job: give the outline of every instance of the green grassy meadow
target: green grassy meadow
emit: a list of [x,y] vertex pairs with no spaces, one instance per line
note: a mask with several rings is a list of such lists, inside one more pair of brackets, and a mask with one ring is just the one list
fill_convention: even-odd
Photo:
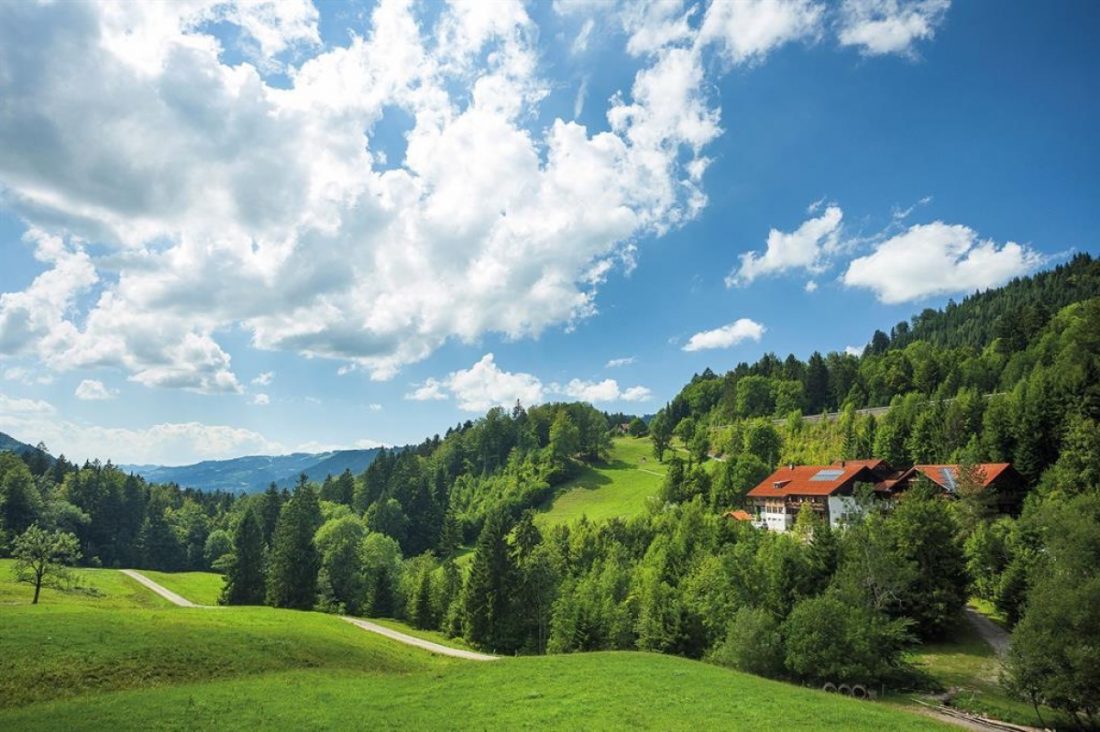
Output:
[[160,572],[148,570],[140,570],[142,574],[168,589],[197,604],[204,605],[216,605],[224,584],[224,577],[220,574],[208,572]]
[[952,703],[954,707],[991,718],[1024,725],[1042,727],[1058,721],[1070,726],[1070,721],[1050,708],[1042,708],[1043,725],[1031,705],[1009,696],[999,684],[1000,663],[992,648],[985,642],[965,619],[961,618],[951,639],[938,643],[926,643],[910,654],[909,659],[913,666],[937,681],[945,689],[956,690]]
[[[913,730],[943,728],[934,721],[885,705],[851,700],[669,656],[641,653],[601,653],[504,659],[486,664],[440,657],[361,630],[331,615],[264,608],[185,609],[172,606],[115,570],[82,570],[85,591],[44,593],[40,605],[31,607],[29,588],[12,582],[9,561],[0,564],[0,729],[349,728],[482,729],[492,727],[682,729],[696,727],[770,728],[817,727]],[[210,585],[210,578],[185,577],[172,588],[181,592],[188,582]],[[392,620],[385,625],[442,641]]]
[[658,463],[652,452],[652,444],[648,438],[617,437],[613,441],[611,455],[606,463],[594,467],[586,465],[577,477],[562,485],[550,503],[536,517],[536,522],[541,528],[558,524],[570,524],[585,516],[593,522],[615,517],[626,518],[645,512],[648,497],[658,495],[667,469],[666,465]]

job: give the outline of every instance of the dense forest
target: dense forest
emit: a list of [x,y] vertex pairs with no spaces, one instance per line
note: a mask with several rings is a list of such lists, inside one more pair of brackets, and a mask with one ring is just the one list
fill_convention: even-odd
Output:
[[[1100,262],[1082,254],[1061,267],[920,315],[874,336],[862,355],[767,356],[719,375],[710,370],[696,376],[648,422],[575,403],[497,409],[407,449],[383,451],[367,470],[244,497],[149,484],[108,465],[0,454],[0,553],[32,525],[76,535],[85,563],[173,570],[212,568],[227,575],[223,601],[405,618],[418,627],[437,629],[497,653],[558,653],[603,649],[645,649],[711,660],[763,675],[809,682],[844,681],[908,687],[921,682],[905,663],[905,648],[946,635],[971,595],[990,601],[1016,626],[1005,682],[1022,698],[1056,707],[1094,724],[1100,711],[1100,385]],[[890,506],[867,498],[863,517],[836,531],[804,513],[791,534],[772,534],[722,516],[778,464],[879,457],[893,464],[1013,462],[1030,489],[1019,516],[997,516],[978,490],[950,501],[921,485]],[[638,518],[538,528],[533,516],[579,469],[606,459],[615,426],[629,422],[631,433],[651,437],[656,458],[670,463],[662,495]],[[840,411],[836,419],[803,419],[825,411]],[[890,406],[878,416],[859,409]]]

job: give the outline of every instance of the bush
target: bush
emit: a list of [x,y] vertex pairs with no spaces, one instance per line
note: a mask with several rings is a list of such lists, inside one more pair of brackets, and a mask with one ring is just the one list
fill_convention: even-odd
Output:
[[786,640],[786,666],[795,676],[812,681],[831,681],[835,683],[870,683],[882,681],[899,668],[902,645],[905,639],[905,621],[889,620],[883,615],[870,612],[861,607],[850,606],[830,594],[800,601],[795,606],[783,627],[783,634]]
[[739,609],[730,621],[726,639],[716,647],[710,657],[713,662],[746,672],[774,678],[783,675],[785,650],[778,623],[772,614],[763,609],[745,606]]

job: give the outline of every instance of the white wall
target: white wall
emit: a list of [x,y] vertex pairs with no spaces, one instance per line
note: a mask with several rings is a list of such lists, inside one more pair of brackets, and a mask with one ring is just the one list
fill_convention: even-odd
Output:
[[830,526],[835,528],[843,522],[846,516],[859,514],[861,511],[855,498],[851,496],[830,496],[828,499],[828,509]]

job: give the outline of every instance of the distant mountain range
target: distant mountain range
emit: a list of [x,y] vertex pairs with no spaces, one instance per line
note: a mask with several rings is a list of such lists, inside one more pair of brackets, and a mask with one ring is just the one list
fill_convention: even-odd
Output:
[[[291,487],[303,472],[312,481],[320,482],[328,475],[337,476],[347,469],[357,475],[366,469],[378,454],[380,448],[341,450],[318,453],[297,453],[280,456],[249,456],[217,461],[206,461],[184,466],[136,465],[117,465],[122,471],[136,473],[152,483],[175,483],[183,487],[204,490],[222,490],[236,492],[256,492],[264,490],[272,481],[280,487]],[[20,453],[33,452],[36,448],[0,432],[0,452],[9,451]]]
[[328,475],[337,476],[347,469],[357,475],[369,466],[381,448],[343,450],[320,453],[296,453],[280,456],[248,456],[224,460],[206,461],[184,466],[134,465],[118,465],[120,469],[140,475],[151,483],[175,483],[183,487],[205,490],[223,490],[237,492],[260,492],[273,482],[280,487],[291,487],[303,473],[312,481],[320,482]]

